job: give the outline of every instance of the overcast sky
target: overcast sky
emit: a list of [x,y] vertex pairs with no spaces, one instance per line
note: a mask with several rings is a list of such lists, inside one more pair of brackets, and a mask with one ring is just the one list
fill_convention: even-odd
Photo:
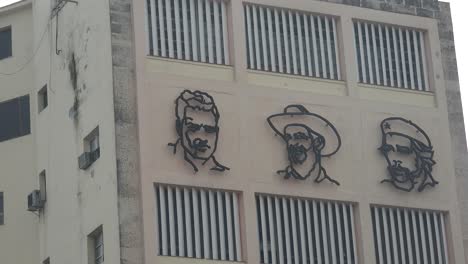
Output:
[[[468,26],[468,17],[465,12],[468,10],[468,0],[445,0],[451,3],[452,16],[454,27],[457,57],[458,63],[458,67],[460,79],[460,85],[462,94],[462,98],[464,109],[465,124],[468,124],[468,88],[465,89],[468,82],[468,49],[463,49],[460,47],[468,47],[468,37],[463,30],[463,26]],[[19,1],[17,0],[0,0],[0,7]]]

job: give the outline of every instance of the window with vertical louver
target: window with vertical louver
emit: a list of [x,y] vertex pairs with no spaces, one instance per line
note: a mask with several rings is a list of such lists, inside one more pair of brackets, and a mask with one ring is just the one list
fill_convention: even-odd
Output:
[[358,263],[356,253],[356,243],[354,226],[353,205],[346,203],[284,197],[259,194],[256,197],[261,258],[260,262],[266,264],[305,264],[314,263],[327,264],[338,263],[345,264]]
[[387,25],[359,21],[355,21],[354,26],[355,40],[358,68],[359,80],[361,83],[394,87],[425,91],[429,90],[428,78],[426,60],[426,54],[425,33],[419,30]]
[[249,69],[314,77],[341,80],[338,51],[336,18],[327,16],[313,15],[308,13],[272,7],[266,7],[247,3],[244,7],[246,21],[247,57]]
[[208,63],[229,65],[228,33],[227,26],[227,3],[223,0],[146,0],[146,19],[145,23],[148,39],[148,54],[154,56]]
[[239,193],[226,191],[201,188],[184,187],[165,185],[157,185],[156,188],[159,235],[158,233],[159,245],[159,255],[166,256],[173,256],[217,260],[242,261],[241,250],[239,216]]
[[377,264],[448,264],[445,224],[445,213],[439,212],[411,209],[379,207],[374,206],[371,208],[372,216],[376,257]]

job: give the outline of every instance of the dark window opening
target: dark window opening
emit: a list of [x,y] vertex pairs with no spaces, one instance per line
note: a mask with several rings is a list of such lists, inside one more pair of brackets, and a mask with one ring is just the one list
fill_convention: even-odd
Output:
[[30,134],[30,114],[29,95],[19,97],[8,101],[0,102],[0,142],[12,139]]
[[7,58],[12,56],[12,31],[10,26],[0,30],[0,60],[3,59]]

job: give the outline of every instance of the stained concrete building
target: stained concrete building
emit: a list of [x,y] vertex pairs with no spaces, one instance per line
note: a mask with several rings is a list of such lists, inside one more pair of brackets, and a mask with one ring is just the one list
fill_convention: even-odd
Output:
[[70,1],[26,0],[0,9],[0,168],[0,257],[3,263],[209,263],[236,262],[272,264],[307,263],[465,263],[468,246],[467,159],[464,127],[449,4],[430,0],[359,1],[265,0],[148,0]]

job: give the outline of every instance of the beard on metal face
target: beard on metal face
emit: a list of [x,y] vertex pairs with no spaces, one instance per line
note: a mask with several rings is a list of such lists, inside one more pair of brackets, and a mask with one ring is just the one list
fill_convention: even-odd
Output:
[[413,176],[411,171],[408,168],[401,166],[401,161],[393,161],[393,164],[389,166],[388,165],[388,170],[395,180],[402,183],[412,179]]
[[289,159],[293,164],[296,164],[301,165],[302,164],[307,160],[308,156],[307,152],[308,152],[307,148],[304,147],[304,146],[297,143],[296,144],[292,144],[288,145],[287,149],[288,153]]

